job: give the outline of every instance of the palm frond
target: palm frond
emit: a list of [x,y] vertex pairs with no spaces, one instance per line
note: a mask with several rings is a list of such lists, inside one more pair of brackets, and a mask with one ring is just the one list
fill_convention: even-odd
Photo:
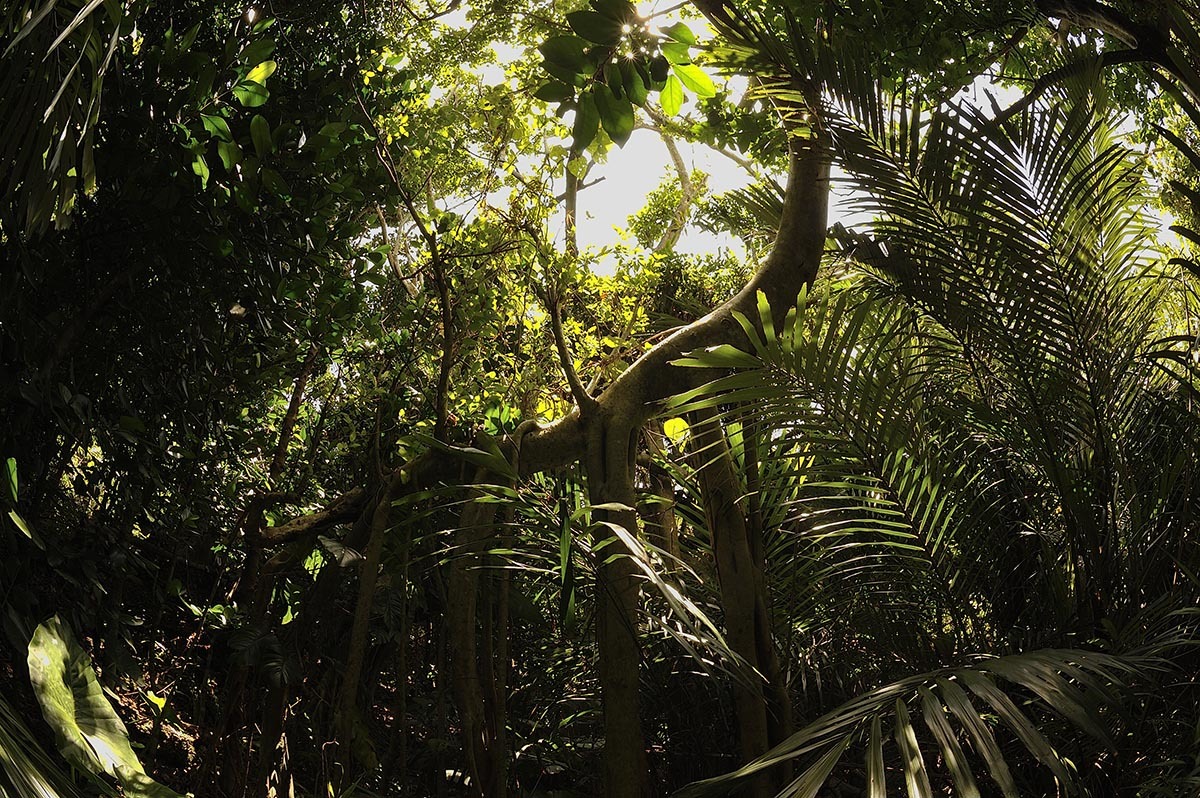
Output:
[[[943,669],[903,679],[867,693],[822,716],[755,761],[729,774],[690,785],[674,795],[679,798],[730,794],[744,779],[789,759],[812,763],[801,777],[779,793],[780,797],[813,796],[834,771],[842,755],[851,748],[864,752],[868,795],[887,795],[887,762],[892,759],[913,795],[932,795],[931,782],[952,788],[957,796],[979,795],[977,771],[985,773],[1007,798],[1022,794],[1005,749],[1012,738],[1053,774],[1063,789],[1070,790],[1075,782],[1075,766],[1037,729],[1045,712],[1063,716],[1105,747],[1113,746],[1112,719],[1104,710],[1113,700],[1113,692],[1154,662],[1125,659],[1093,652],[1048,649],[981,661],[974,665]],[[889,727],[895,740],[895,753],[883,735]],[[911,714],[918,713],[925,727],[919,731]],[[1021,704],[1010,695],[1010,690],[1022,694]]]
[[116,53],[122,34],[129,32],[132,4],[123,0],[45,0],[39,4],[26,1],[11,4],[0,19],[0,117],[6,120],[0,131],[0,183],[3,187],[5,201],[19,217],[12,221],[34,235],[51,225],[64,226],[75,202],[77,190],[90,191],[95,179],[92,150],[94,131],[99,118],[104,79]]

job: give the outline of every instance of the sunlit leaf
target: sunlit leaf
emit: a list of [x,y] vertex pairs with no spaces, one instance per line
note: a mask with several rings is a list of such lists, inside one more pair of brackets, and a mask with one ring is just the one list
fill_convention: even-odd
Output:
[[634,112],[632,104],[626,99],[615,96],[608,86],[603,84],[597,84],[594,88],[594,97],[600,120],[606,132],[615,143],[622,147],[628,140],[634,127]]
[[27,662],[32,684],[45,718],[55,735],[60,751],[74,766],[87,771],[105,773],[116,778],[130,798],[181,798],[178,794],[149,778],[132,748],[125,725],[112,709],[98,682],[89,657],[78,644],[68,626],[56,616],[38,627],[30,641]]
[[591,10],[582,10],[569,13],[565,16],[571,28],[580,36],[592,42],[611,45],[619,41],[621,37],[621,23],[606,15]]
[[699,67],[693,64],[672,64],[672,71],[684,85],[698,96],[704,98],[715,96],[716,88],[710,77]]
[[272,60],[268,60],[256,65],[246,76],[246,80],[262,84],[276,71],[277,63]]
[[667,79],[666,86],[662,89],[660,100],[664,113],[669,116],[674,116],[678,114],[681,108],[683,100],[683,87],[679,79],[674,75],[670,75]]

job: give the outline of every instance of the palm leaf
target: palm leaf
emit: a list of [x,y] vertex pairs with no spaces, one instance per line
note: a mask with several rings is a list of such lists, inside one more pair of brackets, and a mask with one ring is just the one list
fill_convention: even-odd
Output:
[[[1004,730],[1021,742],[1029,753],[1052,771],[1064,789],[1073,788],[1072,767],[1038,730],[1034,710],[1075,716],[1094,714],[1102,700],[1097,694],[1129,681],[1139,670],[1153,663],[1082,651],[1049,649],[986,660],[976,665],[945,669],[904,679],[856,698],[818,719],[753,762],[725,776],[694,783],[675,794],[679,798],[730,794],[746,779],[787,759],[815,758],[807,771],[826,780],[835,770],[835,762],[856,741],[864,746],[868,762],[868,789],[872,795],[886,794],[884,775],[885,745],[881,729],[890,726],[896,742],[897,766],[904,775],[910,795],[933,795],[932,777],[941,775],[941,767],[930,768],[925,751],[936,752],[956,795],[979,795],[974,768],[982,763],[1007,797],[1018,793],[1009,766],[998,745],[986,716],[996,716],[996,731]],[[1039,696],[1023,710],[998,683],[998,678],[1018,690]],[[820,785],[798,780],[781,792],[779,796],[813,795]],[[921,739],[909,713],[919,710],[932,739]],[[1102,727],[1085,729],[1104,745],[1110,741],[1110,731]],[[1042,693],[1048,680],[1066,685],[1050,697]],[[978,705],[969,699],[962,684],[975,694]],[[968,755],[964,741],[977,750],[975,757]]]

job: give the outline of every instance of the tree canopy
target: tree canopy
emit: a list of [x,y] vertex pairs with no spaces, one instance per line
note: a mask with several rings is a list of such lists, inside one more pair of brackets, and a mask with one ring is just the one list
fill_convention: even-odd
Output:
[[[1200,157],[1200,10],[1190,0],[943,2],[628,3],[224,3],[54,0],[13,3],[0,17],[0,498],[1,596],[0,796],[527,795],[931,796],[1190,795],[1200,788],[1196,648],[1200,516],[1196,222]],[[582,244],[579,228],[599,184],[634,168],[623,148],[642,129],[663,141],[662,179],[608,246]],[[745,172],[744,186],[720,191],[688,159],[705,148]],[[680,245],[698,230],[738,243],[698,254]]]

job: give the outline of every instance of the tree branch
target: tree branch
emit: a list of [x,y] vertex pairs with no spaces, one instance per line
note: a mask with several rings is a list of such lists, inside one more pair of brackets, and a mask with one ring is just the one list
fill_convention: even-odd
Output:
[[322,510],[297,518],[275,527],[264,527],[259,533],[265,545],[275,545],[289,542],[307,534],[318,532],[335,525],[355,520],[360,514],[366,502],[366,492],[364,488],[357,487],[339,496]]

